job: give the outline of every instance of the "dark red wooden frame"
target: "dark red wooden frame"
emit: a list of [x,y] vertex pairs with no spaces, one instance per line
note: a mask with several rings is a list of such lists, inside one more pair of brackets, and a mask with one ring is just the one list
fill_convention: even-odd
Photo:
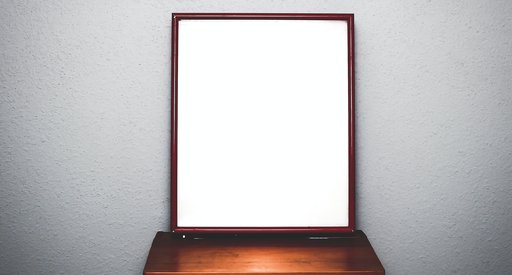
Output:
[[[355,107],[354,44],[354,14],[299,14],[277,13],[266,14],[252,13],[173,13],[172,18],[172,47],[171,62],[172,66],[171,81],[171,206],[171,232],[179,234],[184,234],[195,233],[199,234],[222,233],[289,233],[312,234],[331,234],[351,232],[355,231]],[[349,194],[349,223],[347,227],[178,227],[177,222],[177,156],[178,100],[178,41],[179,21],[185,19],[234,19],[239,20],[243,19],[260,20],[270,19],[289,20],[340,20],[347,21],[348,25],[348,86],[349,136]]]

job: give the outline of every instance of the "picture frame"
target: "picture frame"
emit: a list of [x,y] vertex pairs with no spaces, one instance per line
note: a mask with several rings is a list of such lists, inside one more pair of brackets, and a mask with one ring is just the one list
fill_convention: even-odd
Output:
[[354,14],[304,14],[208,13],[174,13],[172,17],[171,132],[171,231],[180,234],[203,233],[280,233],[333,234],[355,231],[355,105],[354,46]]

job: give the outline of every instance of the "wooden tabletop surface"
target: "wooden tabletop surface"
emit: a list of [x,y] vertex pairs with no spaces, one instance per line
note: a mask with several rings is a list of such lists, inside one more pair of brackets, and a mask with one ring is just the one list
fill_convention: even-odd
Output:
[[324,238],[310,238],[303,236],[244,236],[192,238],[188,236],[184,239],[167,232],[158,232],[154,240],[145,265],[144,274],[207,274],[211,275],[224,274],[384,274],[384,269],[365,235],[361,230],[355,232],[336,237]]

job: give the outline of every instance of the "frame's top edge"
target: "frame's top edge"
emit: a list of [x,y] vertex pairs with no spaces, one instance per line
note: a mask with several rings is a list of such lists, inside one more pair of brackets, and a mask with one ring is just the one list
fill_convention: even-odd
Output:
[[334,20],[354,20],[354,13],[172,13],[172,20],[189,19],[291,19]]

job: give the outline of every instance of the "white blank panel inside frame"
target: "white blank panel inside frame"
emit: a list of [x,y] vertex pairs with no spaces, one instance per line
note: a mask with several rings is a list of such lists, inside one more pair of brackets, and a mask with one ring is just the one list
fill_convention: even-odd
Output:
[[173,86],[175,105],[173,127],[176,133],[176,161],[175,229],[237,228],[241,229],[312,228],[340,228],[349,226],[349,100],[350,96],[349,57],[349,24],[347,20],[322,20],[239,18],[187,18],[177,20],[177,34],[173,51],[175,75]]

